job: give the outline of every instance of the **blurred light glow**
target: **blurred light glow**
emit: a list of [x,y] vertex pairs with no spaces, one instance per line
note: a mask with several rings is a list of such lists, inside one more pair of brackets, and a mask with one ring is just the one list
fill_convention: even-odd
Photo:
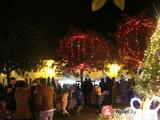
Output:
[[64,84],[70,84],[68,85],[76,84],[76,78],[71,76],[70,77],[66,77],[65,76],[61,77],[58,81],[58,84],[59,82],[62,87]]
[[44,62],[45,64],[43,68],[42,67],[42,71],[46,72],[45,73],[45,77],[54,77],[55,75],[55,73],[56,65],[53,66],[53,65],[55,61],[51,60],[45,60]]
[[119,70],[122,69],[120,68],[122,67],[117,64],[108,64],[107,66],[109,69],[108,75],[111,77],[117,77],[118,75]]
[[48,69],[47,72],[48,76],[50,76],[54,75],[55,71],[51,69]]

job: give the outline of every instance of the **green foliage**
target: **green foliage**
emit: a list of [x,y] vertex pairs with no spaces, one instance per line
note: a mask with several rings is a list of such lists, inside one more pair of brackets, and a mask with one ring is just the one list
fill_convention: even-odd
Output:
[[138,76],[137,83],[140,83],[136,86],[137,88],[137,92],[140,92],[146,95],[152,95],[159,94],[160,86],[159,87],[160,81],[160,57],[159,53],[160,47],[160,21],[159,19],[157,25],[156,29],[149,42],[147,48],[145,52],[145,56],[144,59],[142,72],[139,77]]
[[27,70],[28,71],[32,69],[37,68],[38,64],[40,63],[39,59],[41,48],[42,47],[37,45],[40,41],[41,31],[38,30],[34,27],[28,23],[22,20],[15,20],[17,21],[11,20],[1,20],[0,23],[0,57],[1,55],[0,64],[0,72],[6,74],[10,74],[10,72],[14,70],[18,72],[19,73],[23,73]]

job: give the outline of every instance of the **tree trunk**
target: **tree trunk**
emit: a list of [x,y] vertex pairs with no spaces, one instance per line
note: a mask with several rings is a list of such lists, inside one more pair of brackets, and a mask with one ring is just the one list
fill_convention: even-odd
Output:
[[80,71],[80,75],[81,85],[83,82],[83,69],[81,69]]
[[8,84],[11,74],[11,72],[7,66],[6,70],[7,80],[7,84]]
[[3,86],[5,86],[5,79],[3,77]]

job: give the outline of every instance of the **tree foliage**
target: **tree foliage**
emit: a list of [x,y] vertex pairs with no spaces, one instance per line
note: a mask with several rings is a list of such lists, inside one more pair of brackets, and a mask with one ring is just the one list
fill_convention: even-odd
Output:
[[22,20],[15,20],[17,21],[11,20],[1,20],[0,23],[0,57],[1,55],[0,64],[0,72],[8,75],[12,72],[11,71],[15,70],[22,73],[27,70],[32,70],[30,69],[36,68],[39,62],[39,58],[38,57],[40,54],[40,45],[39,47],[37,43],[38,43],[40,39],[41,31],[39,31],[34,27],[28,23]]
[[142,72],[139,76],[136,82],[136,89],[138,93],[146,95],[156,95],[156,93],[159,97],[160,89],[160,85],[159,87],[160,81],[160,18],[157,23],[156,29],[152,36],[151,37],[149,42],[148,40],[148,45],[146,50],[145,52],[143,65],[142,70]]
[[101,69],[103,68],[105,63],[108,59],[109,53],[108,45],[104,37],[101,35],[95,32],[91,31],[87,31],[73,30],[64,36],[60,42],[59,57],[62,68],[60,68],[64,71],[71,72],[78,70],[85,70],[89,68],[94,68]]
[[155,29],[155,23],[149,18],[142,14],[139,15],[130,17],[127,16],[122,23],[119,24],[117,28],[116,35],[117,45],[119,56],[120,59],[125,66],[132,67],[137,67],[141,65],[144,55],[144,51],[146,50],[147,46],[147,42],[151,34]]

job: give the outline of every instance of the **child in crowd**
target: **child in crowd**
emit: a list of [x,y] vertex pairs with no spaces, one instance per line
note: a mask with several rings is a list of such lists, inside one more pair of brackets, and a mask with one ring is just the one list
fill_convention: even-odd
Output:
[[62,101],[62,106],[63,114],[65,114],[69,115],[69,112],[67,110],[68,101],[68,97],[69,93],[67,89],[66,88],[63,92]]
[[101,87],[99,86],[96,87],[96,92],[97,98],[96,99],[97,109],[97,113],[101,113],[102,104],[102,100]]

